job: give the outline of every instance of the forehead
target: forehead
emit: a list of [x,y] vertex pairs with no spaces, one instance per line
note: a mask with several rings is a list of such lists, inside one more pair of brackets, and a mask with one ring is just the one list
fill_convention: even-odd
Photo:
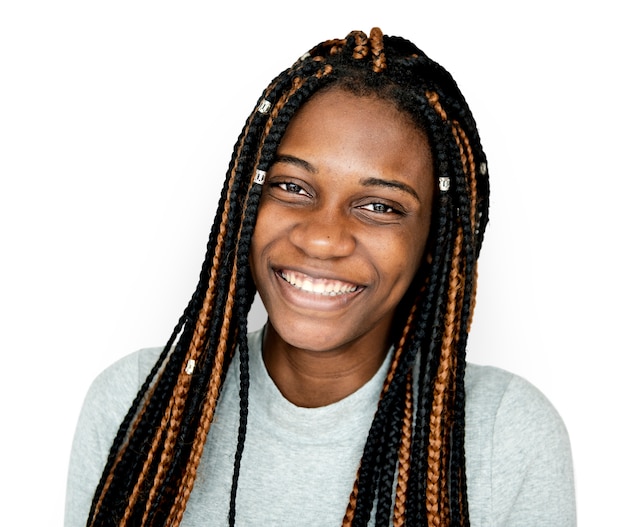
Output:
[[424,132],[416,126],[412,118],[398,109],[394,103],[373,95],[359,95],[337,88],[331,88],[315,95],[298,111],[289,124],[278,149],[278,156],[295,156],[308,162],[314,167],[331,169],[339,173],[353,173],[361,177],[380,177],[401,178],[421,189],[420,193],[427,192],[429,183],[432,179],[432,161],[429,144]]
[[335,126],[342,122],[359,120],[361,125],[371,130],[377,130],[380,135],[386,129],[394,129],[399,127],[421,131],[421,127],[416,124],[416,119],[400,108],[394,101],[379,95],[372,91],[360,93],[338,86],[332,86],[317,93],[298,110],[289,125],[302,120],[312,121],[316,115]]

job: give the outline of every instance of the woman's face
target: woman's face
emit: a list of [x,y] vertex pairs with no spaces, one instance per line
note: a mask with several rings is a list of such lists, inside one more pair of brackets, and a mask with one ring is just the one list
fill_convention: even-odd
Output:
[[276,161],[267,173],[251,250],[251,267],[255,283],[269,316],[269,322],[284,345],[314,351],[341,350],[367,343],[386,342],[395,309],[409,286],[421,262],[429,231],[433,194],[433,169],[429,146],[424,134],[390,102],[374,97],[362,97],[336,88],[319,94],[303,106],[290,123],[278,149]]

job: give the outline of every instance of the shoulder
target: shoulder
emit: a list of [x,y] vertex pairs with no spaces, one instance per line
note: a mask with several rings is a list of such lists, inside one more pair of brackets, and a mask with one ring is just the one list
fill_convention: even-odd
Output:
[[105,449],[111,444],[119,426],[160,354],[163,348],[146,348],[125,356],[112,364],[100,373],[91,384],[84,399],[77,426],[74,447],[80,446],[84,448],[95,447],[99,449]]
[[512,373],[493,367],[468,364],[465,377],[466,413],[466,457],[470,508],[477,525],[488,524],[486,517],[496,525],[552,525],[555,517],[561,518],[559,525],[575,525],[575,513],[573,473],[568,432],[558,412],[542,392],[528,381]]
[[87,394],[87,398],[96,396],[102,392],[106,392],[108,396],[117,394],[121,396],[127,392],[135,395],[160,355],[162,348],[145,348],[125,356],[110,365],[97,376],[92,383]]
[[81,412],[80,420],[84,423],[91,416],[97,419],[105,418],[121,420],[132,403],[139,389],[143,384],[147,376],[161,353],[162,348],[145,348],[130,354],[116,361],[100,373],[93,381],[86,395]]
[[77,424],[71,451],[66,493],[65,527],[85,525],[92,497],[105,465],[108,454],[119,427],[138,392],[161,352],[163,348],[150,348],[141,350],[126,356],[112,364],[96,377],[86,394]]
[[93,420],[101,429],[103,420],[108,421],[121,421],[132,403],[139,389],[143,384],[147,376],[161,353],[162,348],[146,348],[128,355],[116,361],[100,373],[93,381],[85,397],[79,420],[79,425],[86,426]]
[[480,426],[487,426],[500,435],[513,435],[523,431],[549,435],[555,440],[567,440],[567,432],[560,416],[552,404],[540,390],[528,381],[510,372],[495,367],[467,364],[465,377],[466,417],[468,422]]

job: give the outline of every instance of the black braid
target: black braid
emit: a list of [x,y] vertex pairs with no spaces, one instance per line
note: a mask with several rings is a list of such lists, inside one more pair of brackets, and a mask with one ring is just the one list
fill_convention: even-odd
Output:
[[231,490],[229,513],[229,525],[235,526],[236,504],[236,498],[241,462],[244,446],[247,427],[249,380],[249,358],[247,338],[247,315],[254,297],[254,286],[250,273],[248,256],[260,197],[260,188],[253,185],[248,196],[248,208],[249,214],[244,222],[240,238],[241,242],[238,263],[238,305],[240,305],[239,328],[239,339],[238,343],[240,362],[240,420],[237,445]]
[[[390,518],[393,513],[394,484],[398,457],[397,452],[401,438],[402,420],[404,413],[404,385],[394,382],[385,396],[389,398],[390,412],[385,428],[382,442],[387,448],[383,449],[380,454],[381,466],[376,494],[377,498],[377,505],[375,523],[376,527],[388,527]],[[399,389],[394,389],[399,384]]]

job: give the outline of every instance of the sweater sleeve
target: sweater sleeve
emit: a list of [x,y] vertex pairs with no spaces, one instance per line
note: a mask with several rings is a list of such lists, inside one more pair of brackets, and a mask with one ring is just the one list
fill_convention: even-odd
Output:
[[93,496],[106,462],[110,448],[119,427],[152,365],[156,361],[160,350],[155,348],[142,350],[123,358],[102,372],[93,382],[85,398],[79,417],[72,445],[66,492],[64,527],[85,527]]
[[519,377],[512,376],[501,398],[494,423],[491,468],[493,525],[505,527],[572,527],[576,525],[574,481],[571,453],[568,434],[558,413],[545,397],[532,385]]

